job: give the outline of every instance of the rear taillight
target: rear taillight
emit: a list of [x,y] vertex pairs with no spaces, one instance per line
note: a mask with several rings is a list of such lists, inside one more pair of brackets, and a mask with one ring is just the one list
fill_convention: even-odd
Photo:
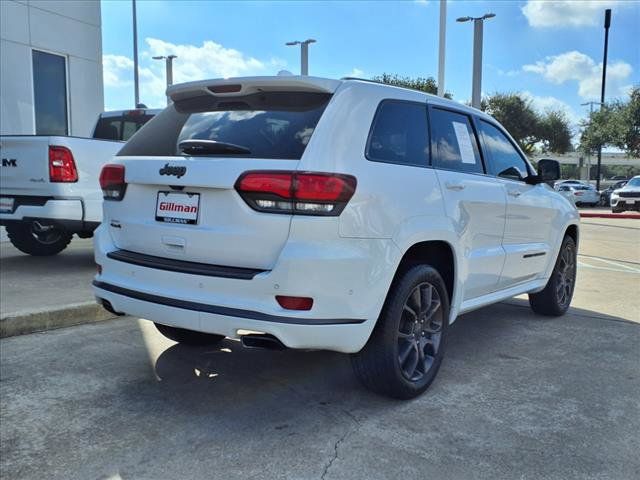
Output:
[[125,175],[125,169],[124,165],[108,164],[102,168],[99,179],[100,185],[103,192],[103,196],[105,200],[113,200],[118,201],[123,199],[126,190]]
[[242,174],[236,183],[235,187],[243,199],[254,209],[262,212],[311,215],[336,216],[342,212],[354,193],[357,183],[356,178],[350,175],[309,172],[277,171],[250,171]]
[[72,153],[68,148],[60,146],[49,146],[49,164],[50,182],[78,182],[78,175],[74,159]]

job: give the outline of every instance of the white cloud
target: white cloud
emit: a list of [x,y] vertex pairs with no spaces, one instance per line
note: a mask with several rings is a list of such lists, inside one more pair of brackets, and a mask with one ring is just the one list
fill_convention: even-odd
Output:
[[634,6],[634,1],[599,0],[580,1],[574,0],[555,0],[551,1],[529,0],[521,9],[528,21],[530,26],[535,27],[564,27],[591,26],[602,24],[604,15],[603,12],[605,8]]
[[[220,78],[257,75],[274,75],[286,65],[286,61],[276,58],[261,60],[248,56],[237,50],[228,48],[212,41],[205,41],[199,46],[187,44],[176,44],[153,38],[145,38],[146,48],[141,51],[139,71],[141,101],[150,107],[163,106],[165,101],[165,62],[151,59],[154,56],[178,55],[173,64],[174,83],[179,83],[210,78]],[[126,56],[106,54],[103,58],[103,72],[105,88],[110,89],[130,88],[133,84],[133,60]],[[128,105],[109,105],[109,108],[126,108]]]
[[105,87],[114,87],[121,86],[125,80],[123,78],[123,74],[133,69],[133,61],[129,58],[125,56],[107,54],[103,56],[103,78]]
[[581,117],[577,114],[569,104],[553,96],[539,96],[535,95],[529,91],[523,91],[521,96],[530,101],[534,109],[541,113],[553,110],[554,111],[560,111],[564,113],[572,124],[576,125],[579,121]]
[[510,77],[514,77],[520,74],[521,73],[520,70],[508,70],[506,71],[502,69],[498,69],[497,71],[499,75],[504,76]]
[[350,72],[343,76],[348,77],[364,78],[364,71],[358,68],[354,67],[351,72]]
[[[578,83],[578,94],[583,98],[588,99],[599,98],[601,85],[602,69],[602,64],[597,64],[592,58],[585,54],[577,51],[570,51],[559,55],[547,57],[541,61],[523,66],[523,71],[538,74],[548,81],[557,84],[573,81]],[[614,95],[624,95],[628,90],[628,84],[632,69],[630,64],[620,61],[609,63],[607,70],[607,78],[608,92]]]
[[427,6],[429,4],[429,0],[414,0],[414,3],[418,4],[422,6]]

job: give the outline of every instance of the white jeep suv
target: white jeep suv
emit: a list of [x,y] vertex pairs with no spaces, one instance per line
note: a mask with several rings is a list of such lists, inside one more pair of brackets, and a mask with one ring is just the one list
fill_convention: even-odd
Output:
[[558,162],[541,159],[537,174],[508,133],[490,115],[454,102],[412,90],[352,79],[336,80],[294,76],[241,78],[195,82],[173,86],[168,92],[174,102],[136,134],[102,172],[100,181],[104,194],[104,221],[96,233],[95,250],[98,273],[93,284],[97,298],[108,310],[153,320],[164,336],[188,344],[215,343],[226,337],[241,338],[246,346],[324,349],[352,354],[354,370],[365,385],[380,393],[400,398],[415,397],[429,386],[441,365],[449,326],[460,314],[527,292],[533,309],[544,315],[562,315],[569,307],[575,283],[579,215],[574,206],[546,183],[558,179]]

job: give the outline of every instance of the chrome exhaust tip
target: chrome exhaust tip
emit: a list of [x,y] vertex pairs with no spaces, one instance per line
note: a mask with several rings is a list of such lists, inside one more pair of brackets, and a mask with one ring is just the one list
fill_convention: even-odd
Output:
[[279,340],[274,336],[270,334],[248,334],[241,336],[241,342],[244,348],[250,348],[257,349],[278,350],[284,350],[288,348]]

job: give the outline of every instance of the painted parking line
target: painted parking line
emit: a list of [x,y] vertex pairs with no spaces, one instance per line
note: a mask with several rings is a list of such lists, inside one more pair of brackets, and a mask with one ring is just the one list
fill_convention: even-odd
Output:
[[[578,259],[578,266],[592,269],[616,272],[640,274],[640,268],[630,266],[623,263],[596,257],[588,257],[588,259]],[[597,265],[599,261],[601,265]]]

